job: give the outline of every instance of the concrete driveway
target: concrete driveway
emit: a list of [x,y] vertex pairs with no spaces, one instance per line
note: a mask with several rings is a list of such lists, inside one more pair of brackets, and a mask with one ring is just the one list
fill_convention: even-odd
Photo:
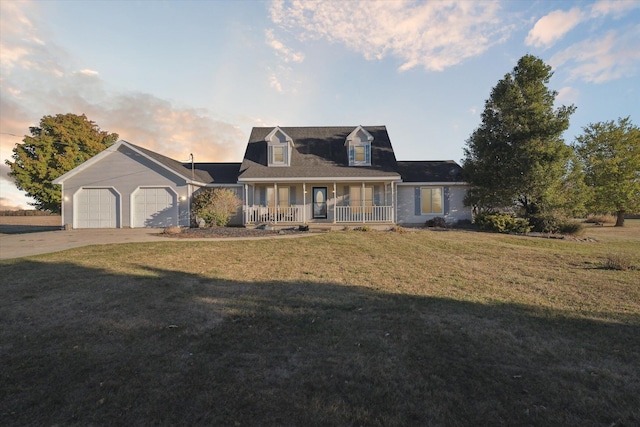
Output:
[[180,241],[188,242],[201,241],[261,240],[266,239],[286,239],[310,236],[314,233],[306,233],[290,235],[275,235],[255,237],[238,237],[173,239],[159,236],[163,228],[138,228],[136,229],[88,229],[62,230],[8,234],[0,234],[0,260],[17,258],[61,251],[82,246],[106,244],[142,242],[157,242]]
[[63,230],[17,234],[6,234],[0,235],[0,259],[9,259],[54,252],[90,245],[119,243],[140,242],[167,241],[167,238],[158,236],[162,229],[140,228],[136,229],[97,229]]

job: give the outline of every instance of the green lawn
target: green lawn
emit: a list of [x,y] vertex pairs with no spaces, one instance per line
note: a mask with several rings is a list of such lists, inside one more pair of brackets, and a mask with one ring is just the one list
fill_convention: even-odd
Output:
[[[0,262],[0,425],[203,425],[392,426],[523,425],[628,426],[640,424],[640,220],[629,220],[625,228],[589,227],[585,236],[597,241],[572,241],[459,231],[377,232],[335,232],[301,239],[215,242],[174,241],[89,247],[40,256]],[[625,271],[604,268],[611,257],[624,260],[633,267]]]

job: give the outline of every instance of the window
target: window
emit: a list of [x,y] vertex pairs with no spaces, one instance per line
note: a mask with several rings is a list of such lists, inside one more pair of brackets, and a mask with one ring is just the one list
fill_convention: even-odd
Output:
[[442,188],[437,187],[435,188],[421,188],[421,214],[427,214],[442,213],[443,209]]
[[366,212],[370,213],[372,209],[371,208],[373,205],[373,186],[366,186],[364,189],[364,198],[361,190],[363,190],[362,186],[351,186],[349,189],[349,202],[350,206],[358,208],[364,206]]
[[[278,207],[290,207],[290,187],[278,187]],[[274,195],[275,193],[273,187],[266,187],[266,205],[269,207],[275,207],[275,199]]]
[[280,146],[275,146],[271,149],[273,149],[273,156],[272,163],[284,163],[284,147]]
[[363,143],[355,144],[349,144],[349,166],[371,166],[371,145],[367,142]]
[[371,143],[374,138],[368,131],[361,126],[359,126],[351,132],[347,137],[345,141],[345,147],[347,147],[348,153],[349,166],[371,166]]
[[267,135],[265,139],[268,148],[267,157],[268,166],[290,166],[291,152],[293,148],[293,140],[283,131],[278,127],[276,127]]

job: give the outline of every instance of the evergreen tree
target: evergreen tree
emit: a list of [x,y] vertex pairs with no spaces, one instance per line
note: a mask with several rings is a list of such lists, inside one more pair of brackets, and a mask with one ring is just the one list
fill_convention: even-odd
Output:
[[564,204],[565,178],[569,177],[572,154],[572,148],[566,145],[560,135],[569,127],[569,117],[575,110],[574,106],[564,106],[554,109],[554,103],[557,92],[549,89],[547,85],[552,75],[551,67],[535,56],[527,55],[520,59],[512,72],[505,75],[493,89],[482,114],[482,123],[471,135],[464,150],[463,167],[466,179],[471,186],[466,198],[466,204],[481,208],[509,208],[520,206],[529,217],[545,210],[551,210]]
[[25,136],[22,143],[18,143],[14,148],[12,156],[13,161],[7,160],[6,164],[11,168],[10,176],[14,177],[16,186],[36,201],[30,204],[38,209],[59,213],[61,209],[61,191],[60,186],[52,184],[52,181],[110,146],[118,139],[118,134],[103,131],[92,121],[88,120],[85,115],[77,115],[69,113],[42,117],[39,127],[29,127],[31,136]]

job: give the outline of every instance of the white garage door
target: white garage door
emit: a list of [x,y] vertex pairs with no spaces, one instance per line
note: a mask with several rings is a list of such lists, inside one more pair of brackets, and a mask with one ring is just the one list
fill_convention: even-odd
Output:
[[74,228],[118,228],[117,210],[118,202],[118,196],[113,189],[105,188],[93,188],[91,189],[83,189],[76,195],[75,204],[75,221]]
[[134,199],[134,222],[133,227],[139,228],[144,227],[166,227],[178,225],[178,217],[177,198],[175,194],[167,188],[140,188],[135,192]]

